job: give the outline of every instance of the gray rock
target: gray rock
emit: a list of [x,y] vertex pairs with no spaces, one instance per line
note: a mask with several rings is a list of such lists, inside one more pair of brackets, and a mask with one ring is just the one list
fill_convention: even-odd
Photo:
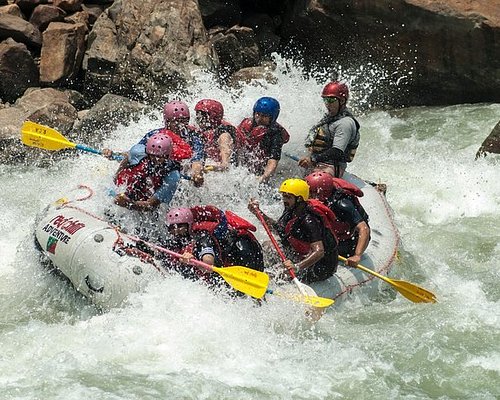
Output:
[[483,142],[481,146],[476,154],[476,159],[485,156],[489,153],[493,154],[500,154],[500,120],[493,129],[489,135]]

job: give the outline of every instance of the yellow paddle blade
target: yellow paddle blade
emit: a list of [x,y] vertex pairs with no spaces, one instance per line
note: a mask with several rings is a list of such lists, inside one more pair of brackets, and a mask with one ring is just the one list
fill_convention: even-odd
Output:
[[415,303],[433,303],[437,302],[435,295],[431,292],[423,288],[409,282],[400,280],[391,280],[392,284],[399,292],[402,295],[411,301]]
[[275,291],[269,290],[266,292],[285,299],[294,301],[309,305],[314,307],[321,308],[325,308],[330,306],[335,302],[332,299],[315,296],[304,295],[295,293],[291,293],[284,291]]
[[21,130],[21,140],[27,146],[40,148],[48,150],[58,150],[76,147],[76,144],[69,141],[57,131],[46,126],[29,121],[23,123]]
[[[409,282],[401,280],[394,280],[387,277],[358,264],[355,268],[359,269],[367,273],[379,278],[383,280],[394,287],[398,292],[406,298],[413,302],[418,303],[422,302],[429,303],[435,303],[437,300],[435,295],[431,292],[427,290]],[[345,262],[347,259],[341,256],[338,257],[340,261]]]
[[265,273],[241,266],[232,266],[223,268],[213,267],[213,271],[217,273],[229,284],[235,289],[255,298],[262,298],[266,292],[269,281],[269,276]]

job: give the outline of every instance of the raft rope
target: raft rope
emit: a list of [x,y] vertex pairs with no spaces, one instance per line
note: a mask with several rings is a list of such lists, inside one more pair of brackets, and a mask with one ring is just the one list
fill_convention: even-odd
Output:
[[[381,192],[377,191],[377,193],[380,197],[384,206],[385,211],[387,215],[396,238],[393,248],[393,253],[389,259],[378,272],[382,274],[387,273],[394,261],[397,257],[398,253],[398,248],[400,241],[400,236],[396,226],[395,225],[392,214],[384,195]],[[355,284],[351,285],[346,285],[345,284],[340,277],[336,276],[345,286],[345,289],[340,292],[333,298],[334,300],[342,296],[347,293],[351,293],[354,288],[361,286],[375,279],[375,276],[369,274],[366,279]]]
[[125,243],[123,236],[124,236],[119,227],[112,224],[108,221],[86,210],[74,205],[70,204],[74,201],[82,201],[87,200],[94,195],[94,191],[89,187],[85,185],[78,185],[78,189],[87,189],[89,193],[85,196],[77,199],[61,202],[61,205],[57,208],[70,208],[81,212],[108,225],[114,231],[117,236],[113,244],[113,251],[120,255],[119,251],[123,251],[128,255],[138,258],[143,262],[153,265],[161,274],[165,276],[164,270],[157,265],[153,256],[137,248]]
[[[113,250],[117,252],[116,248],[123,251],[128,255],[139,258],[143,262],[151,264],[161,273],[165,275],[164,271],[156,265],[155,260],[153,256],[137,248],[125,243],[119,227],[112,224],[108,221],[79,207],[70,204],[72,200],[61,203],[60,208],[71,208],[79,211],[89,216],[105,223],[116,232],[117,238],[113,245]],[[396,238],[393,248],[393,252],[390,258],[378,272],[382,274],[388,272],[391,266],[398,255],[398,248],[400,241],[400,235],[394,223],[392,213],[384,196],[381,192],[377,191],[382,201],[387,216],[390,222],[392,230],[395,234]],[[345,289],[338,293],[333,299],[341,297],[347,293],[351,293],[354,288],[361,286],[375,279],[375,276],[371,275],[364,280],[352,285],[345,285],[341,278],[337,277],[344,285]],[[94,191],[88,186],[80,184],[77,188],[88,190],[88,194],[83,197],[75,199],[74,201],[82,201],[87,200],[94,195]]]

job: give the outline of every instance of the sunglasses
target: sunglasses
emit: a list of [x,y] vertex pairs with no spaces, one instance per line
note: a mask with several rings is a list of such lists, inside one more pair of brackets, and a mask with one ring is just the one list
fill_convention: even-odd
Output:
[[323,99],[324,103],[329,104],[330,104],[334,103],[338,101],[338,98],[334,97],[323,97]]

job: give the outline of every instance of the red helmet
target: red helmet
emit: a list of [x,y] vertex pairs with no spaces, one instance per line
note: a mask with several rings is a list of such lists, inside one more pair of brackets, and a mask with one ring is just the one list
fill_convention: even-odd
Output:
[[223,107],[221,103],[215,100],[209,99],[203,99],[198,102],[195,106],[195,110],[196,112],[200,111],[208,113],[210,121],[213,126],[217,126],[221,124],[223,118],[224,112]]
[[156,133],[151,136],[147,141],[146,146],[146,154],[151,155],[167,158],[170,154],[172,150],[172,145],[173,147],[172,141],[170,137],[163,133]]
[[323,88],[322,95],[322,97],[329,97],[344,98],[346,103],[348,101],[349,95],[349,90],[347,85],[338,81],[334,81],[329,83]]
[[190,119],[190,114],[188,106],[184,102],[178,101],[172,101],[165,104],[163,108],[163,114],[165,122],[176,119],[181,118],[185,118]]
[[318,171],[319,172],[314,172],[307,176],[305,180],[309,186],[310,192],[311,197],[315,198],[321,201],[327,200],[333,193],[337,186],[333,177],[333,176],[326,172]]

